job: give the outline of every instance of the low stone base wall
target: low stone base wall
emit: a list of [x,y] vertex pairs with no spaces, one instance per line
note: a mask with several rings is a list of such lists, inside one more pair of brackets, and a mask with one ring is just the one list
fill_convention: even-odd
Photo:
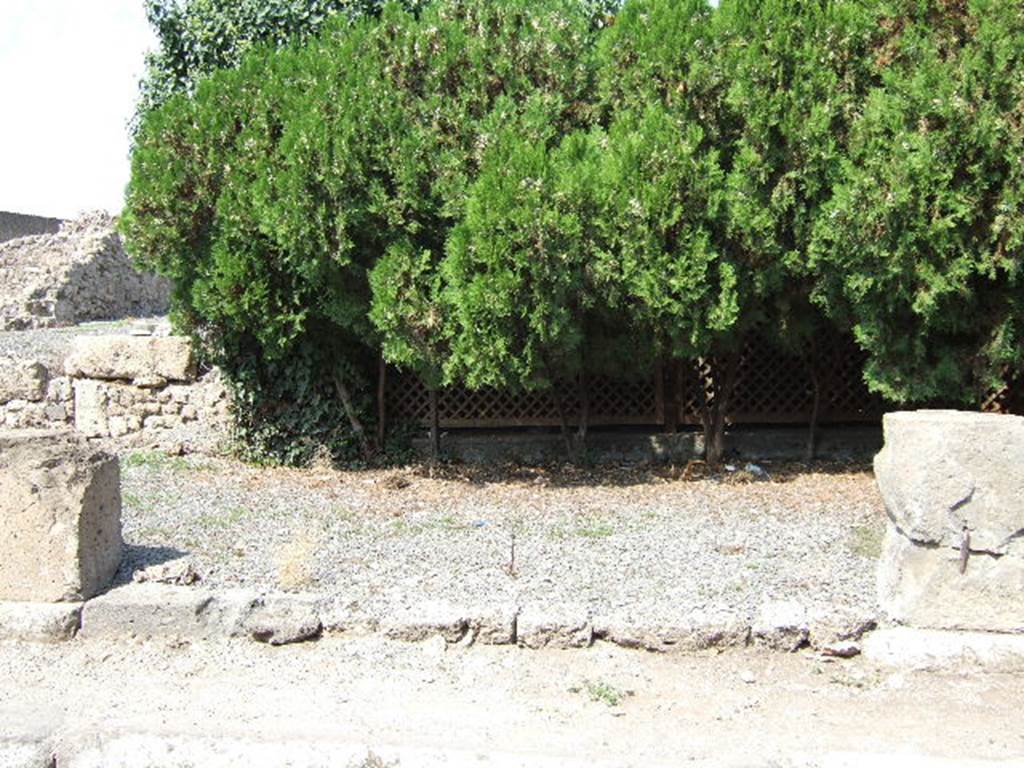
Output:
[[[445,458],[474,463],[509,461],[527,464],[564,461],[566,457],[562,436],[554,432],[518,432],[465,430],[443,432],[440,450]],[[588,453],[596,463],[639,462],[683,462],[703,457],[703,435],[698,431],[671,433],[653,433],[628,430],[595,430],[587,436]],[[727,433],[728,461],[801,460],[805,457],[807,428],[775,427],[731,428]],[[816,456],[825,460],[868,460],[882,445],[882,431],[877,427],[826,427],[820,431]],[[424,458],[429,457],[429,443],[426,438],[413,439],[413,448]]]
[[200,420],[213,424],[221,424],[227,421],[227,394],[218,372],[212,372],[192,383],[165,383],[161,386],[142,386],[128,382],[80,379],[74,381],[74,424],[76,429],[86,436],[119,438],[128,435],[146,432],[152,434],[185,426]]

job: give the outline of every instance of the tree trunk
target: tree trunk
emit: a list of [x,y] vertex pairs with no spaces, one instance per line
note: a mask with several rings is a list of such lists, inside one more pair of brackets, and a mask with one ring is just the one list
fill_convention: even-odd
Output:
[[386,433],[387,412],[386,407],[386,387],[387,365],[382,353],[379,358],[378,371],[377,406],[378,411],[377,418],[377,429],[376,434],[377,444],[382,451],[385,445]]
[[588,376],[584,369],[579,376],[579,394],[581,406],[575,449],[576,449],[577,459],[580,463],[584,463],[586,459],[586,440],[589,423],[589,411],[590,405]]
[[710,467],[717,468],[721,463],[725,453],[725,422],[724,415],[718,407],[713,409],[710,434],[705,430],[705,460]]
[[360,444],[364,459],[369,460],[375,457],[379,450],[377,446],[374,446],[355,410],[349,390],[345,383],[343,374],[339,371],[335,371],[333,379],[337,392],[350,423],[352,430]]
[[559,415],[560,423],[560,429],[566,454],[567,461],[573,462],[573,444],[563,397],[557,386],[557,382],[554,382],[551,391]]
[[702,384],[701,391],[702,395],[701,416],[705,448],[705,461],[710,468],[717,468],[724,456],[726,446],[725,441],[725,430],[730,398],[735,387],[739,366],[739,355],[732,354],[721,357],[708,358],[712,390],[709,396],[707,384]]
[[430,458],[432,468],[437,466],[439,461],[440,453],[439,414],[437,388],[429,388],[429,394],[430,416]]
[[818,424],[820,411],[821,393],[821,387],[816,364],[813,358],[809,365],[810,375],[813,391],[813,400],[809,423],[807,441],[805,455],[805,461],[813,461],[816,457],[818,437]]

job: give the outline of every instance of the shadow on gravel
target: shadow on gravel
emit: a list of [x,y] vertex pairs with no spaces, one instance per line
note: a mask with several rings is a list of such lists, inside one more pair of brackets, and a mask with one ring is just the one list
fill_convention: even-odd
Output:
[[[512,463],[477,464],[444,462],[432,468],[425,464],[409,467],[407,474],[466,483],[481,486],[498,483],[506,483],[555,487],[616,486],[623,487],[668,481],[689,482],[706,481],[734,485],[764,482],[787,483],[807,475],[844,475],[871,471],[871,462],[866,460],[801,462],[793,461],[760,461],[751,472],[746,461],[727,459],[725,463],[734,468],[710,470],[702,460],[681,463],[604,465],[587,467],[569,464],[520,465]],[[406,473],[398,473],[400,480]]]
[[173,547],[161,546],[131,545],[126,544],[121,564],[111,586],[113,587],[122,586],[133,581],[134,574],[149,567],[158,565],[184,557],[190,553]]

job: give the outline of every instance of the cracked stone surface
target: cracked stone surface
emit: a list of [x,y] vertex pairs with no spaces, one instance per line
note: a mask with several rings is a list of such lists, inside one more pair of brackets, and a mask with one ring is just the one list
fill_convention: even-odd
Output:
[[988,414],[928,410],[887,414],[884,419],[885,446],[875,459],[875,472],[889,518],[878,574],[878,595],[881,608],[890,620],[922,628],[1024,633],[1024,469],[1024,417]]

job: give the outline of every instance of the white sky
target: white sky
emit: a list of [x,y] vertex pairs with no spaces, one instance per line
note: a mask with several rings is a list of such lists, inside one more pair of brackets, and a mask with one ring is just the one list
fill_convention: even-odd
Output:
[[128,122],[132,115],[146,50],[156,44],[146,22],[142,0],[0,0],[0,210],[67,218],[89,209],[103,208],[113,213],[120,212],[128,171]]

